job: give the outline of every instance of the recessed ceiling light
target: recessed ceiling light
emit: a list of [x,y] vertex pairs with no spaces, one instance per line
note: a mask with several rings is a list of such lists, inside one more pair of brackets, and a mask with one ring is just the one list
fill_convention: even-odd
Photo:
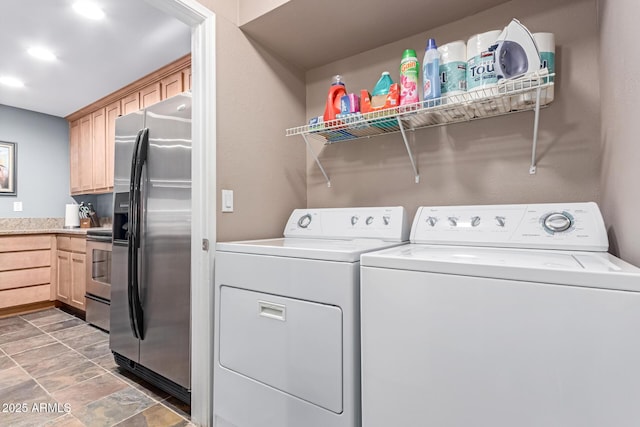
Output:
[[102,19],[105,15],[102,9],[94,2],[85,0],[81,0],[73,3],[73,8],[76,12],[85,17],[90,19],[97,20]]
[[41,47],[31,47],[27,52],[34,57],[39,59],[48,61],[52,61],[56,59],[56,56],[49,50],[45,48]]
[[6,85],[7,86],[19,88],[24,86],[24,83],[18,79],[13,77],[7,76],[0,76],[0,84]]

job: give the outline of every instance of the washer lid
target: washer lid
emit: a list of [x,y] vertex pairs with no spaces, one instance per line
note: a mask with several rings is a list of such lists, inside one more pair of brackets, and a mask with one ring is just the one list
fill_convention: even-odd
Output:
[[572,251],[533,250],[411,244],[362,256],[361,266],[417,271],[535,282],[635,291],[640,292],[640,269],[606,253],[595,253]]
[[364,253],[393,247],[405,244],[401,242],[389,242],[376,239],[363,239],[341,240],[290,238],[271,239],[222,243],[217,243],[216,251],[263,255],[345,262],[356,262],[360,260],[360,255]]

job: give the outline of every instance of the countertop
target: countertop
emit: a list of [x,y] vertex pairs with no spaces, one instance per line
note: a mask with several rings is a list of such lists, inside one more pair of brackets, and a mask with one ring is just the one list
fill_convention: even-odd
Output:
[[[85,236],[90,228],[63,228],[64,218],[0,218],[0,236],[15,235],[50,234],[59,234]],[[111,228],[111,224],[106,224],[99,228]]]
[[37,234],[59,234],[82,235],[86,235],[88,229],[82,229],[78,228],[74,229],[54,228],[47,229],[24,229],[4,230],[0,230],[0,236],[7,235],[14,235]]

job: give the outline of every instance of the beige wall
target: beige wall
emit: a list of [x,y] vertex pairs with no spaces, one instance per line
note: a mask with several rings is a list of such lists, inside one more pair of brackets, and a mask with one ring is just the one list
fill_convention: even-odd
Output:
[[331,178],[332,187],[328,188],[320,171],[311,159],[307,157],[308,179],[307,195],[309,207],[323,207],[369,205],[403,205],[413,214],[419,205],[481,204],[574,201],[599,201],[600,148],[598,68],[598,38],[596,0],[542,0],[538,1],[517,0],[450,24],[307,72],[307,118],[321,114],[332,74],[343,74],[348,90],[358,92],[362,88],[372,89],[382,71],[388,70],[397,82],[400,57],[405,48],[414,48],[422,56],[427,37],[435,37],[439,44],[466,38],[474,34],[503,27],[516,16],[533,32],[548,31],[556,33],[558,77],[554,104],[541,112],[537,175],[529,175],[533,121],[531,112],[417,131],[410,136],[417,158],[421,176],[420,184],[414,183],[410,162],[399,134],[316,147],[322,162]]
[[239,6],[239,0],[197,0],[197,1],[216,13],[216,19],[224,18],[232,22],[237,23],[238,12]]
[[640,97],[640,55],[636,44],[637,34],[637,17],[640,13],[640,4],[635,0],[599,0],[600,39],[600,65],[601,75],[606,77],[600,80],[600,87],[602,95],[602,131],[603,153],[602,178],[602,207],[608,229],[613,251],[627,261],[640,266],[640,225],[638,221],[640,206],[639,186],[640,182],[640,105],[637,101]]
[[239,25],[243,25],[280,6],[290,1],[291,0],[239,0],[238,21]]
[[[216,20],[217,103],[217,199],[220,207],[220,189],[234,190],[234,213],[217,213],[217,241],[278,237],[282,235],[287,218],[292,210],[306,205],[305,151],[302,145],[285,137],[285,129],[304,120],[304,74],[281,62],[256,43],[248,39],[234,23],[219,14]],[[208,8],[213,6],[202,1]]]

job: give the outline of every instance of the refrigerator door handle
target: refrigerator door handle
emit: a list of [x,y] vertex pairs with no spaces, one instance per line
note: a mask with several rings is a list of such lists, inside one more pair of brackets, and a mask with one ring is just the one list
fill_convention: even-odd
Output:
[[134,325],[137,332],[137,336],[140,340],[144,339],[143,311],[140,295],[140,289],[138,277],[138,267],[140,263],[139,256],[139,251],[141,244],[142,209],[141,192],[142,171],[147,159],[149,133],[149,129],[145,128],[141,132],[139,143],[137,149],[136,161],[135,162],[133,199],[135,207],[134,216],[135,214],[134,241],[133,257],[132,261],[134,273],[132,275],[131,304],[133,315]]
[[135,182],[138,159],[138,154],[140,142],[143,130],[139,130],[136,137],[134,145],[130,173],[131,173],[129,197],[128,228],[129,226],[127,237],[128,244],[127,267],[127,302],[130,324],[132,332],[135,338],[139,337],[133,303],[133,286],[134,280],[137,281],[137,241],[136,237],[137,231],[137,207],[135,191]]

